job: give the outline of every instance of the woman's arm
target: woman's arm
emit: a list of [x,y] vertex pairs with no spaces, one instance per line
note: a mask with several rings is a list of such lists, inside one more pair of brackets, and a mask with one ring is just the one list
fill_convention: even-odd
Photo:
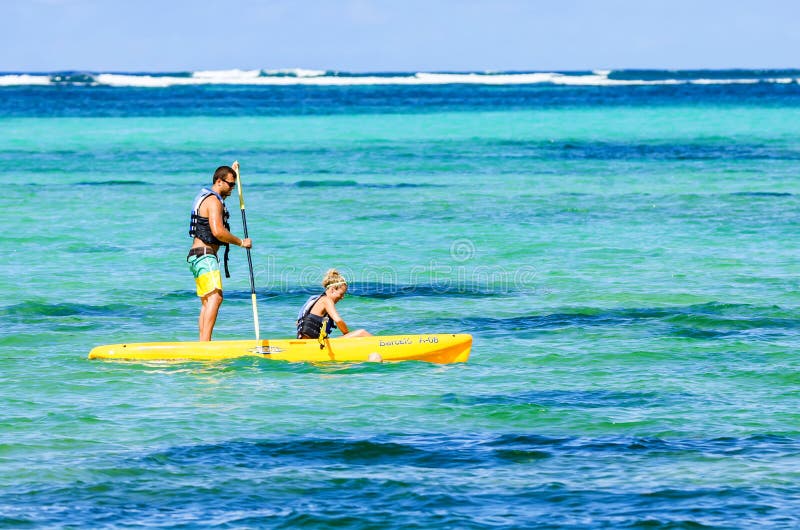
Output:
[[331,299],[327,297],[323,297],[324,302],[326,311],[328,316],[335,322],[337,327],[343,334],[347,334],[349,331],[347,326],[338,313],[335,307],[334,303]]

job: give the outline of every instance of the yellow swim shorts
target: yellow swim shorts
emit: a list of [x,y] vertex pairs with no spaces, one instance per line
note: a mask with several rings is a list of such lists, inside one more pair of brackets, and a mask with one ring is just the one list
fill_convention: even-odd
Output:
[[195,279],[197,291],[197,296],[204,297],[215,290],[222,290],[222,282],[218,257],[212,254],[206,254],[199,256],[190,256],[188,259],[190,269]]

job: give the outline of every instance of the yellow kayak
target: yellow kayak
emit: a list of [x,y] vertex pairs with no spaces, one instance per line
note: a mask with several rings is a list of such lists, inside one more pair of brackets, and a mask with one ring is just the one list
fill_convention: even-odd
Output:
[[215,361],[250,356],[294,362],[363,362],[367,361],[388,362],[416,360],[442,364],[468,361],[472,343],[472,336],[467,334],[423,334],[326,339],[322,341],[312,339],[245,340],[198,342],[169,342],[114,344],[95,347],[89,354],[89,359],[130,360],[135,361]]

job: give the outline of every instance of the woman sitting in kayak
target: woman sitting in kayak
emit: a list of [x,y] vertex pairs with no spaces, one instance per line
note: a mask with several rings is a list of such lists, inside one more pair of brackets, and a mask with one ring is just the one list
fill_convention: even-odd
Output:
[[[335,304],[344,298],[348,285],[344,277],[335,269],[330,269],[326,274],[322,282],[325,292],[320,295],[311,296],[306,302],[298,314],[297,325],[297,339],[318,339],[321,335],[326,338],[334,328],[338,328],[347,337],[355,337],[372,336],[364,329],[349,331],[349,329],[336,310]],[[324,329],[324,335],[320,332]]]

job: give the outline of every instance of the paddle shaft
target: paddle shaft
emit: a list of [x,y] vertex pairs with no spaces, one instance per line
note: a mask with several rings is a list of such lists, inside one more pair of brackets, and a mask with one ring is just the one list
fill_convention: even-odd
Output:
[[[251,253],[250,249],[248,247],[246,251],[248,263],[251,291],[251,295],[256,341],[260,341],[259,322],[257,306],[254,276]],[[246,212],[240,175],[239,171],[237,170],[237,184],[243,227],[244,237],[249,238],[246,219]]]

